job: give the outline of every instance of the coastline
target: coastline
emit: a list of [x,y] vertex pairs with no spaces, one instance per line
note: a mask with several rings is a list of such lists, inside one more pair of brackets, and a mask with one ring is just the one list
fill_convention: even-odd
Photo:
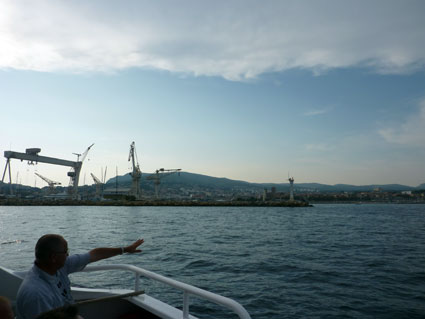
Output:
[[313,205],[303,201],[282,201],[272,202],[250,201],[187,201],[183,200],[179,201],[175,200],[135,200],[131,201],[125,200],[103,201],[75,200],[37,200],[15,199],[8,198],[10,199],[0,199],[0,206],[177,206],[182,207],[186,206],[191,207],[195,206],[204,207],[212,206],[223,207],[312,207]]

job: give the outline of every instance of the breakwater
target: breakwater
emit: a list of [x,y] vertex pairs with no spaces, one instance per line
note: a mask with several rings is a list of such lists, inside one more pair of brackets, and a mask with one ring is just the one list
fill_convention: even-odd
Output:
[[10,198],[6,199],[0,199],[0,206],[180,206],[178,207],[187,206],[191,207],[201,206],[206,207],[210,206],[225,207],[306,207],[313,206],[308,203],[303,201],[223,201],[200,201],[178,200],[109,200],[103,201],[81,200],[74,200],[70,199],[56,200],[30,199],[25,199]]

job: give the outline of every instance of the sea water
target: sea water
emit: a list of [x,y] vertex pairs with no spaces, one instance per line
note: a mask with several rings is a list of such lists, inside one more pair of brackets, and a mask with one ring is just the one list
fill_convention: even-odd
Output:
[[[60,233],[67,239],[71,253],[82,253],[96,247],[120,247],[140,238],[145,238],[142,254],[124,255],[101,261],[96,264],[128,263],[234,299],[243,305],[254,319],[289,318],[425,318],[425,205],[403,205],[381,204],[351,205],[338,204],[299,208],[219,207],[33,207],[0,207],[0,262],[2,266],[20,271],[29,269],[34,259],[34,244],[40,236],[47,233]],[[134,275],[111,272],[94,273],[74,274],[70,277],[74,284],[86,287],[133,288]],[[142,280],[143,289],[149,294],[180,308],[183,300],[182,293],[150,280]],[[192,297],[190,311],[200,318],[237,318],[213,304]]]

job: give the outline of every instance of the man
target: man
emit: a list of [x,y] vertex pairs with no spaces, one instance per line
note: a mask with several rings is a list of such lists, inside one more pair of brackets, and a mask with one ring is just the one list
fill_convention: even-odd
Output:
[[40,314],[49,310],[73,303],[74,301],[71,294],[70,285],[69,274],[81,270],[89,263],[108,258],[125,253],[137,253],[142,251],[138,248],[145,240],[139,239],[127,247],[115,248],[96,248],[84,254],[69,255],[68,245],[66,240],[62,236],[55,234],[48,234],[41,237],[38,241],[35,248],[35,255],[36,259],[32,268],[27,274],[18,291],[17,298],[17,319],[34,319]]

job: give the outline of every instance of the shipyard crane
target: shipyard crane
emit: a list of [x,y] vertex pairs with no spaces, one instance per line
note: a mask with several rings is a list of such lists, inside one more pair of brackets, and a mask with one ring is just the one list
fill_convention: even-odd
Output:
[[[10,163],[11,159],[16,159],[28,161],[29,164],[45,163],[64,166],[71,167],[71,171],[67,173],[71,179],[70,186],[72,186],[70,195],[75,199],[79,198],[78,197],[78,186],[79,176],[82,166],[82,161],[77,160],[76,162],[72,161],[37,155],[42,150],[39,148],[28,148],[24,153],[12,151],[4,151],[4,156],[7,160],[2,179],[3,183],[7,170],[9,171],[9,178],[10,194],[13,194],[12,182],[11,177],[11,168]],[[88,151],[93,145],[93,143],[86,151],[83,155],[87,155]]]
[[96,198],[101,198],[103,190],[103,183],[92,173],[90,173],[96,185]]
[[73,153],[71,154],[77,155],[77,163],[79,160],[80,155],[81,157],[81,162],[83,162],[87,156],[88,153],[91,148],[94,144],[94,143],[92,144],[86,149],[84,153],[81,154],[77,153]]
[[52,193],[54,189],[54,186],[57,185],[61,185],[61,183],[59,182],[53,181],[48,178],[43,176],[40,174],[35,172],[34,174],[43,180],[48,183],[49,187],[49,192]]
[[101,175],[102,183],[105,184],[106,184],[107,166],[106,165],[105,170],[106,171],[103,171],[103,167],[101,167]]
[[141,199],[141,194],[140,181],[142,173],[140,169],[137,157],[137,155],[135,147],[135,142],[133,141],[130,146],[130,150],[129,154],[128,161],[131,161],[132,165],[132,171],[130,174],[132,178],[132,180],[131,195],[135,196],[136,201],[137,200]]
[[[82,154],[76,153],[72,154],[77,155],[77,159],[76,163],[79,163],[77,167],[71,167],[71,170],[67,173],[68,177],[70,177],[69,187],[68,191],[71,196],[76,199],[78,198],[78,190],[79,176],[81,171],[82,165],[83,162],[92,146],[95,144],[93,142]],[[80,161],[80,157],[81,155],[81,159]]]
[[147,177],[148,180],[153,180],[155,187],[155,195],[158,200],[159,197],[159,190],[160,180],[165,177],[175,173],[181,171],[181,169],[167,169],[161,168],[154,171],[156,172],[152,174]]

